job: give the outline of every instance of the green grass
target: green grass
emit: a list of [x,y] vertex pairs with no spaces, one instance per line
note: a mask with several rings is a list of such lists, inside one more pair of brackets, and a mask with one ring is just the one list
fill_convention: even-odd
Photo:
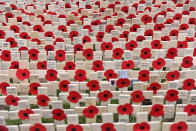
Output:
[[54,119],[52,118],[42,118],[42,122],[45,123],[54,123]]
[[68,103],[64,103],[63,106],[64,109],[70,109],[70,104]]
[[102,119],[101,115],[98,115],[96,118],[96,123],[102,123]]
[[136,122],[136,116],[132,115],[130,115],[129,118],[129,122],[132,123]]
[[6,125],[17,125],[22,124],[22,120],[18,119],[14,120],[6,119]]
[[81,124],[85,124],[86,122],[85,116],[79,116],[79,123]]
[[111,102],[111,104],[119,104],[119,103],[118,99],[112,99]]

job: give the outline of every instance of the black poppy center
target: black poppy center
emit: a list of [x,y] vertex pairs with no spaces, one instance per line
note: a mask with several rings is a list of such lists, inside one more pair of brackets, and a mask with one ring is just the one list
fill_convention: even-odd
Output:
[[195,112],[195,109],[193,108],[189,111],[194,112]]
[[22,73],[22,76],[26,76],[26,73]]
[[17,101],[14,99],[10,100],[14,103]]
[[89,113],[93,113],[93,110],[89,110]]
[[61,116],[61,113],[58,113],[55,115],[60,116]]
[[191,84],[192,83],[187,83],[187,86],[190,86]]
[[105,94],[102,96],[107,97],[108,97],[108,94]]
[[145,129],[144,126],[140,126],[141,131],[142,130]]
[[161,62],[157,62],[158,65],[161,65]]
[[40,131],[40,129],[39,128],[35,128],[35,131]]
[[138,94],[136,94],[135,97],[138,98],[141,96]]
[[122,109],[124,112],[128,110],[126,108],[122,108]]
[[177,129],[181,130],[182,128],[182,126],[178,126]]
[[156,108],[155,111],[157,111],[157,112],[161,110],[158,108]]
[[23,115],[27,117],[28,115],[28,113],[24,113]]
[[72,128],[72,130],[70,131],[77,131],[76,128]]
[[55,75],[52,73],[50,73],[50,76],[53,77]]

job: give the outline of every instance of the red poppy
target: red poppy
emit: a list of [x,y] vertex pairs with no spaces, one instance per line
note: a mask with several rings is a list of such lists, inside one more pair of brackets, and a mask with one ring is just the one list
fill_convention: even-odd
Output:
[[45,76],[46,80],[50,81],[54,81],[57,80],[57,76],[58,72],[57,71],[53,69],[49,69],[48,71],[47,69],[47,74]]
[[6,95],[5,101],[7,105],[19,106],[18,105],[18,101],[20,100],[19,97],[16,97],[12,95],[8,95],[7,97]]
[[115,26],[124,26],[122,25],[126,22],[124,18],[118,18],[116,22]]
[[160,104],[156,104],[151,107],[150,115],[155,117],[159,117],[163,115],[164,113],[164,106]]
[[180,121],[180,122],[175,123],[170,126],[170,131],[187,131],[188,130],[188,126],[184,121]]
[[100,71],[104,69],[103,64],[104,63],[100,60],[95,60],[97,61],[93,61],[93,63],[92,70],[96,71]]
[[178,36],[179,32],[178,30],[171,30],[169,36]]
[[178,13],[174,15],[176,16],[173,17],[174,20],[181,20],[182,18],[182,14]]
[[106,102],[107,101],[113,97],[113,94],[110,92],[112,91],[106,90],[103,91],[98,93],[98,95],[97,95],[100,101]]
[[9,130],[6,126],[2,125],[0,125],[0,130],[5,131],[9,131]]
[[144,35],[145,36],[153,36],[153,30],[151,29],[147,29],[149,30],[145,30]]
[[115,59],[121,59],[124,53],[123,49],[121,48],[116,48],[112,50],[114,51],[113,52],[112,57]]
[[186,41],[189,42],[193,42],[195,40],[194,37],[186,37]]
[[188,24],[181,24],[179,28],[179,30],[187,30],[189,28]]
[[142,59],[146,59],[151,58],[152,55],[151,52],[150,48],[142,48],[141,51],[140,56]]
[[73,38],[78,36],[80,34],[76,31],[71,31],[69,35],[69,36],[71,39],[72,41],[73,39]]
[[20,110],[18,113],[18,117],[22,120],[30,119],[29,118],[30,113],[31,114],[35,114],[34,113],[31,109],[23,109],[25,110]]
[[37,99],[37,104],[41,106],[48,106],[48,103],[50,99],[49,98],[47,95],[39,95],[35,98]]
[[59,89],[64,92],[67,92],[69,87],[70,82],[67,80],[63,80],[59,82]]
[[104,72],[104,76],[105,76],[107,80],[115,78],[117,78],[117,73],[115,73],[113,69],[109,69]]
[[7,40],[5,41],[10,43],[10,48],[12,48],[17,47],[18,43],[17,45],[17,41],[15,41],[15,39],[11,37],[10,37],[6,39]]
[[145,24],[153,22],[152,21],[152,17],[147,15],[143,15],[141,18],[141,21]]
[[96,40],[99,42],[103,42],[102,41],[104,37],[104,34],[106,33],[102,32],[98,32],[96,36]]
[[38,60],[38,56],[39,50],[35,49],[31,49],[28,51],[29,57],[31,60]]
[[174,59],[178,54],[177,55],[178,51],[176,48],[169,48],[167,51],[166,57],[170,59]]
[[155,24],[154,29],[156,31],[162,31],[163,28],[165,28],[164,24]]
[[162,36],[161,39],[161,41],[170,41],[170,37],[168,36]]
[[81,69],[79,69],[75,71],[75,74],[74,79],[77,81],[81,82],[86,80],[87,79],[86,75],[86,71]]
[[127,103],[128,104],[121,105],[120,104],[117,108],[118,113],[121,115],[131,115],[133,113],[133,109],[132,105]]
[[75,62],[69,61],[65,63],[67,64],[64,66],[64,70],[75,70],[76,65]]
[[9,83],[3,82],[0,83],[1,94],[6,95],[7,95],[7,91],[6,88],[10,86]]
[[109,33],[113,30],[115,30],[114,26],[111,24],[107,25],[105,28],[105,32]]
[[22,22],[23,25],[31,26],[31,23],[27,21]]
[[[90,25],[87,25],[83,26],[83,29],[88,29],[89,33],[93,32],[93,31]],[[86,15],[86,17],[87,17],[87,16]]]
[[127,6],[122,6],[121,9],[122,12],[127,13],[128,13],[129,9],[129,7]]
[[49,31],[48,31],[44,33],[44,36],[47,37],[54,37],[54,36],[53,32]]
[[59,25],[58,27],[58,31],[59,30],[63,32],[67,32],[67,29],[65,25]]
[[120,40],[116,37],[112,37],[112,42],[118,41]]
[[90,91],[96,91],[100,89],[99,81],[95,80],[90,80],[89,82],[88,80],[87,87],[88,87]]
[[92,105],[87,107],[83,110],[83,115],[87,118],[93,118],[99,113],[99,109],[95,106]]
[[29,86],[30,90],[29,88],[29,93],[33,95],[38,95],[38,87],[40,87],[42,86],[38,83],[31,83]]
[[91,42],[91,38],[88,36],[84,36],[82,39],[82,43],[84,44],[90,42]]
[[85,49],[83,52],[83,56],[88,60],[92,60],[93,58],[93,49],[88,48],[90,49]]
[[184,112],[187,112],[188,116],[196,115],[196,105],[194,104],[195,105],[189,104],[184,107]]
[[137,91],[133,91],[131,94],[131,98],[132,102],[136,103],[140,103],[141,102],[145,99],[143,95],[143,92],[139,90],[135,90]]
[[15,33],[19,33],[20,32],[20,28],[16,25],[12,25],[11,27],[10,25],[10,30],[13,30],[14,32]]
[[130,32],[137,32],[137,29],[140,28],[140,25],[136,24],[133,24],[130,28]]
[[77,45],[74,45],[74,53],[76,53],[78,51],[83,51],[83,45],[79,44],[75,44]]
[[39,123],[35,123],[34,125],[30,127],[30,131],[47,131],[46,127]]
[[161,49],[162,47],[162,43],[161,45],[160,40],[153,40],[151,43],[152,50],[153,49]]
[[12,13],[8,12],[5,14],[6,20],[8,23],[8,18],[14,18],[14,15]]
[[55,46],[57,42],[61,42],[64,43],[65,42],[63,38],[56,38],[54,42],[53,43]]
[[188,47],[188,43],[185,41],[178,41],[177,44],[177,48],[187,48]]
[[0,39],[4,39],[5,35],[5,32],[2,30],[0,30]]
[[42,70],[46,70],[47,68],[47,61],[40,61],[42,62],[37,62],[37,69]]
[[126,42],[125,48],[126,46],[126,50],[128,50],[133,51],[135,47],[136,49],[138,45],[136,41],[132,40],[130,41],[127,43]]
[[119,78],[116,82],[117,87],[120,88],[129,87],[131,82],[130,81],[129,79],[125,78]]
[[52,118],[56,120],[64,120],[66,117],[66,115],[62,109],[54,109],[52,112],[53,117]]
[[67,100],[68,98],[69,102],[75,103],[79,103],[77,102],[83,97],[80,95],[81,94],[76,91],[70,91],[68,97],[67,95]]
[[190,56],[185,56],[182,61],[181,66],[184,68],[189,68],[193,66],[193,58]]
[[120,38],[125,38],[126,40],[127,41],[128,41],[129,31],[124,31],[122,32],[124,33],[120,34]]
[[7,50],[3,50],[1,53],[1,57],[0,57],[2,61],[11,61],[11,51]]
[[18,79],[24,81],[22,80],[29,79],[30,75],[30,73],[28,69],[17,69],[16,74],[16,75]]
[[46,44],[45,49],[47,52],[50,51],[54,51],[54,46],[52,45],[47,45]]
[[108,50],[112,50],[113,48],[113,44],[110,42],[103,42],[101,45],[101,50],[103,51]]
[[152,65],[154,69],[158,70],[162,69],[163,65],[164,67],[165,65],[166,64],[164,59],[163,58],[159,58],[157,59],[152,61]]
[[134,61],[130,60],[126,60],[128,61],[123,61],[121,64],[121,69],[133,69],[134,67]]
[[182,89],[185,90],[192,90],[196,87],[195,84],[195,80],[193,79],[187,79],[183,81]]
[[91,25],[100,25],[101,23],[101,21],[97,19],[97,20],[91,22]]
[[196,22],[196,19],[194,18],[189,18],[188,24],[193,24],[193,26]]
[[19,67],[19,62],[17,61],[12,61],[10,67],[10,69],[18,69]]
[[56,52],[55,59],[59,61],[64,61],[65,59],[65,51],[63,50],[57,50]]
[[30,41],[35,42],[37,43],[37,45],[41,45],[41,40],[40,40],[36,38],[35,38]]
[[138,79],[141,81],[148,81],[149,79],[150,72],[147,70],[141,70],[139,73]]
[[148,88],[147,86],[147,90],[152,90],[153,92],[153,94],[157,94],[157,92],[161,87],[162,86],[158,83],[154,82],[150,84]]
[[116,129],[113,123],[105,123],[101,125],[101,131],[116,131]]
[[21,39],[31,39],[31,38],[28,34],[27,32],[21,32],[19,35]]
[[34,31],[43,32],[44,31],[41,25],[34,25],[33,29]]
[[180,72],[178,71],[171,71],[166,74],[166,78],[168,81],[172,81],[177,80],[180,78]]
[[169,101],[170,102],[176,101],[180,98],[178,96],[179,92],[177,90],[171,89],[169,91],[168,89],[166,96],[165,95],[165,100]]
[[142,123],[138,123],[134,124],[133,129],[135,131],[150,131],[150,125],[146,122],[140,122]]
[[83,127],[80,125],[69,124],[66,128],[66,131],[83,131]]
[[135,14],[130,14],[125,18],[127,19],[131,19],[136,18]]

